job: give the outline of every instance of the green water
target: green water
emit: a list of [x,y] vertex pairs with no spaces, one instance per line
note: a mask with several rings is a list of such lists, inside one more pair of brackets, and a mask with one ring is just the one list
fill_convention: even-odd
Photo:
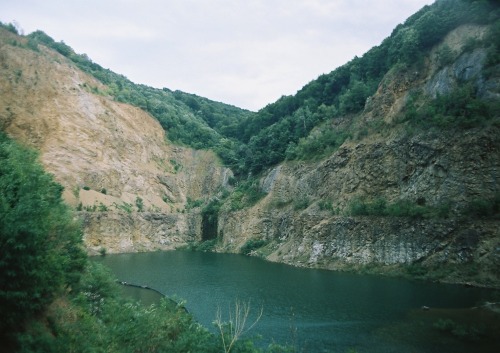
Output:
[[[290,345],[302,352],[346,352],[353,348],[356,352],[498,352],[500,342],[487,336],[488,332],[497,316],[479,317],[476,323],[486,326],[478,331],[477,337],[467,334],[461,336],[439,331],[435,327],[436,322],[451,315],[455,321],[475,316],[480,311],[456,310],[471,307],[487,300],[492,301],[497,293],[489,290],[373,276],[349,274],[322,270],[302,269],[264,261],[260,259],[238,255],[180,251],[110,255],[95,259],[110,267],[119,280],[152,287],[172,298],[186,301],[186,307],[204,327],[212,329],[217,310],[221,308],[224,318],[228,319],[228,312],[236,300],[250,302],[252,309],[249,321],[263,308],[263,317],[247,336],[261,336],[256,342],[266,347],[270,342]],[[432,310],[422,311],[421,306],[428,306]]]

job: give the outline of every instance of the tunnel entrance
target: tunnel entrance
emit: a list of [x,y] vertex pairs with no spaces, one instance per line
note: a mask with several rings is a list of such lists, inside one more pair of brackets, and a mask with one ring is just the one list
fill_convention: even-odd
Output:
[[220,206],[220,202],[217,200],[212,200],[202,211],[201,237],[201,241],[204,241],[216,239],[218,234],[218,217]]

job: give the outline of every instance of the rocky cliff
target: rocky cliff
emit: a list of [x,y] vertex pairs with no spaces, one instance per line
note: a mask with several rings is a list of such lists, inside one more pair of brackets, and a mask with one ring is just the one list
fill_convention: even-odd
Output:
[[[379,132],[362,139],[348,141],[329,157],[319,162],[289,162],[272,169],[261,178],[261,187],[268,195],[252,208],[236,212],[222,212],[219,223],[225,249],[236,251],[245,244],[260,244],[253,254],[272,260],[303,266],[327,268],[377,268],[410,270],[422,267],[435,272],[436,277],[452,281],[462,281],[466,278],[488,285],[499,283],[500,253],[500,230],[498,220],[487,221],[462,215],[475,200],[488,200],[499,194],[500,162],[500,126],[498,122],[468,130],[454,129],[448,131],[422,130],[409,130],[408,126],[397,122],[412,93],[421,89],[424,97],[445,94],[466,81],[477,86],[482,96],[500,99],[499,77],[484,78],[482,69],[486,55],[482,48],[469,52],[460,52],[467,40],[481,36],[485,29],[480,26],[463,26],[450,33],[440,45],[435,48],[420,72],[405,70],[388,72],[375,95],[369,98],[361,116],[348,118],[339,124],[362,124],[379,126]],[[372,207],[377,204],[408,205],[412,207],[446,213],[445,216],[426,217],[350,216],[350,209],[370,199]],[[436,56],[444,45],[460,53],[446,65],[439,66]]]
[[[141,109],[117,102],[107,95],[107,86],[81,71],[67,58],[40,45],[33,51],[25,39],[2,30],[0,38],[0,127],[11,136],[39,150],[43,164],[65,188],[65,200],[75,208],[83,223],[85,243],[90,253],[147,251],[159,249],[172,249],[189,242],[205,240],[203,226],[209,226],[219,251],[238,252],[245,246],[251,254],[294,265],[323,268],[426,273],[430,271],[441,280],[499,286],[500,230],[498,218],[483,219],[467,212],[474,203],[491,202],[500,192],[500,125],[497,119],[466,129],[423,129],[405,120],[410,107],[422,107],[432,98],[447,94],[465,83],[476,87],[480,98],[500,101],[500,78],[495,74],[485,75],[483,69],[488,56],[485,48],[465,49],[470,40],[480,40],[487,29],[482,25],[467,25],[454,29],[417,67],[394,67],[385,75],[375,94],[367,99],[363,112],[334,119],[326,123],[333,130],[352,126],[370,133],[358,133],[345,141],[336,151],[319,161],[299,161],[285,162],[261,174],[259,183],[263,198],[253,206],[236,210],[223,201],[231,191],[232,171],[222,166],[215,153],[176,146],[169,142],[161,125]],[[206,221],[200,205],[218,199],[220,206]],[[355,213],[360,207],[376,209],[371,214]],[[444,51],[453,53],[443,61]]]
[[113,100],[103,92],[107,88],[94,78],[84,73],[65,57],[40,45],[34,50],[27,48],[25,39],[3,30],[0,41],[0,127],[12,137],[40,151],[40,157],[43,164],[65,188],[64,196],[66,201],[80,211],[85,229],[85,241],[92,254],[103,248],[110,252],[124,252],[174,248],[179,245],[198,238],[201,222],[197,213],[187,213],[185,209],[188,198],[195,200],[213,194],[226,184],[231,172],[220,164],[214,153],[173,146],[167,141],[164,130],[156,120],[142,110]]

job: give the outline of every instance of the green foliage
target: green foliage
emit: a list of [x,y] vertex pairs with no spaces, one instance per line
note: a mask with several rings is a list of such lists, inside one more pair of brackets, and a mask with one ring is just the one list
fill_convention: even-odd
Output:
[[89,191],[90,189],[90,187],[86,186],[85,187],[84,185],[83,190]]
[[238,186],[234,189],[227,200],[230,210],[234,211],[243,209],[255,205],[259,201],[266,196],[266,193],[262,191],[257,180],[248,179],[250,180],[240,182]]
[[6,29],[8,31],[14,34],[19,34],[17,29],[15,25],[13,23],[9,23],[3,24],[5,23],[0,22],[0,28]]
[[182,165],[180,163],[173,159],[170,159],[170,162],[174,168],[174,172],[176,173],[180,171],[182,169]]
[[[53,306],[47,318],[49,325],[34,324],[26,333],[18,335],[19,351],[27,353],[36,352],[142,352],[202,352],[213,353],[222,351],[222,345],[219,338],[195,322],[191,315],[185,312],[183,308],[164,298],[159,304],[146,307],[140,304],[127,301],[119,296],[117,284],[107,270],[99,265],[90,263],[83,278],[77,295],[68,297],[64,301]],[[255,352],[256,350],[249,341],[242,340],[234,347],[236,352]]]
[[167,89],[157,89],[143,85],[135,84],[122,75],[117,74],[96,64],[85,54],[76,54],[73,49],[63,42],[56,42],[49,36],[41,31],[35,31],[27,36],[31,48],[36,48],[40,45],[44,45],[57,51],[72,61],[82,70],[90,74],[107,86],[106,90],[102,91],[95,87],[89,87],[90,91],[96,94],[111,96],[117,101],[131,104],[145,110],[157,119],[167,133],[170,140],[182,144],[198,149],[205,148],[210,148],[227,152],[222,142],[223,134],[231,137],[237,130],[237,123],[253,113],[248,111],[193,95],[187,94],[179,91],[173,92]]
[[317,132],[311,133],[308,137],[300,139],[298,145],[292,144],[289,145],[286,151],[286,156],[288,160],[298,159],[299,160],[317,160],[325,157],[331,154],[337,150],[351,135],[347,132],[338,132],[331,128],[324,128]]
[[261,248],[269,243],[268,241],[261,239],[249,239],[240,249],[240,253],[244,255],[249,255],[253,252],[260,248]]
[[332,202],[327,200],[321,200],[319,201],[318,202],[318,206],[321,211],[329,211],[333,212],[334,210]]
[[[46,352],[62,353],[67,352],[186,352],[217,353],[225,350],[220,336],[212,333],[197,323],[190,314],[185,311],[183,306],[165,298],[155,305],[145,306],[139,303],[135,303],[121,297],[118,285],[108,269],[98,263],[90,261],[86,266],[80,282],[75,286],[73,291],[58,298],[47,311],[43,320],[32,320],[25,331],[13,335],[15,345],[11,344],[12,350],[25,353]],[[233,343],[231,351],[243,353],[260,352],[251,341],[239,337]],[[268,351],[278,351],[278,347],[272,346]],[[2,348],[10,351],[3,340]]]
[[301,197],[303,198],[298,198],[298,199],[294,201],[294,210],[299,211],[299,210],[303,210],[307,208],[309,206],[310,202],[309,198],[305,197]]
[[456,56],[456,53],[447,45],[443,45],[437,53],[438,66],[441,67],[447,66],[453,62]]
[[118,204],[116,202],[112,204],[117,210],[121,210],[124,211],[129,214],[133,212],[133,205],[129,203],[126,203],[126,202]]
[[492,25],[489,30],[484,41],[490,44],[486,61],[486,67],[488,68],[485,73],[485,77],[491,77],[496,74],[498,76],[500,69],[497,67],[500,62],[500,19],[497,19]]
[[[500,37],[499,10],[497,5],[490,1],[445,1],[441,0],[423,8],[394,29],[391,35],[378,46],[331,72],[320,76],[306,85],[293,96],[284,96],[255,113],[182,92],[136,85],[123,76],[114,73],[94,63],[84,54],[77,54],[63,42],[58,43],[41,31],[37,31],[27,36],[32,48],[42,44],[54,49],[71,60],[81,69],[91,74],[108,87],[105,91],[96,93],[109,95],[118,101],[130,103],[147,111],[158,120],[167,133],[170,140],[196,148],[209,148],[218,153],[224,163],[232,169],[238,178],[246,178],[249,174],[254,175],[286,159],[309,159],[320,158],[333,152],[350,135],[360,137],[367,133],[366,126],[364,131],[331,131],[316,133],[313,128],[326,121],[330,121],[346,114],[357,114],[362,111],[368,98],[374,94],[384,75],[396,65],[415,68],[429,52],[433,46],[439,43],[450,30],[467,23],[494,24],[484,43],[490,43],[487,66],[493,71],[500,60]],[[460,94],[447,98],[440,98],[430,107],[410,109],[408,116],[417,116],[419,125],[436,128],[449,127],[455,123],[460,127],[475,126],[498,112],[498,107],[492,110],[484,105],[474,94],[469,92],[470,97],[464,101]],[[439,54],[440,65],[444,65],[452,60],[454,53],[444,46]],[[465,108],[466,115],[456,115]]]
[[470,83],[458,87],[446,95],[438,96],[417,109],[411,101],[408,105],[405,120],[409,122],[411,126],[422,129],[468,129],[484,125],[496,118],[500,112],[500,103],[496,101],[489,102],[478,98],[476,88]]
[[143,212],[144,210],[144,206],[143,199],[141,197],[137,196],[135,202],[136,208],[137,206],[137,211],[139,212]]
[[203,199],[193,200],[191,198],[187,197],[186,206],[185,205],[186,210],[188,210],[200,207],[203,205],[204,201]]
[[206,252],[210,252],[214,250],[217,244],[217,239],[210,239],[212,240],[207,240],[199,243],[197,244],[192,244],[191,249],[192,250]]
[[[240,121],[239,134],[233,136],[245,144],[239,151],[238,156],[242,163],[236,173],[244,175],[248,172],[256,174],[286,159],[304,159],[317,158],[318,152],[331,153],[327,137],[323,140],[314,135],[307,137],[314,127],[326,120],[335,119],[341,115],[359,113],[364,107],[366,100],[374,93],[385,74],[396,65],[404,67],[416,67],[435,44],[439,43],[449,31],[465,23],[494,23],[499,14],[498,7],[491,2],[467,1],[438,1],[430,6],[426,6],[402,24],[396,27],[391,36],[359,58],[355,57],[352,61],[328,74],[322,75],[299,90],[295,96],[286,96],[260,110],[256,115]],[[429,114],[431,120],[436,118],[435,126],[444,125],[450,126],[456,123],[460,126],[474,126],[484,118],[486,106],[473,95],[472,100],[468,100],[463,104],[459,97],[453,97],[443,106],[441,101],[437,100],[433,109],[445,111],[440,116]],[[440,63],[444,65],[453,58],[454,53],[444,47],[439,54]],[[458,105],[466,106],[466,115],[456,120],[456,109],[451,105],[452,100]],[[497,49],[490,50],[491,63],[499,61],[500,55]],[[489,36],[497,43],[499,29]],[[362,136],[356,131],[352,131],[353,136]],[[495,112],[486,112],[487,117]],[[494,48],[500,48],[496,43]]]
[[496,193],[491,199],[476,199],[471,201],[466,207],[463,212],[463,216],[467,217],[476,218],[491,218],[500,219],[500,193]]
[[[291,153],[291,148],[298,143],[299,139],[307,136],[314,126],[328,118],[328,114],[332,114],[332,109],[323,106],[315,112],[311,111],[307,105],[306,107],[297,109],[292,115],[284,117],[277,122],[263,129],[257,134],[251,137],[246,147],[240,150],[240,155],[244,163],[241,169],[236,171],[240,173],[248,171],[255,174],[259,173],[265,168],[276,164],[284,160],[286,156],[295,158],[295,154]],[[260,114],[264,114],[265,109]]]
[[366,83],[358,80],[352,80],[349,85],[347,89],[339,98],[339,110],[340,114],[345,114],[358,112],[363,109],[366,99],[373,93],[373,89],[369,88]]
[[346,215],[358,216],[398,217],[421,218],[448,218],[450,214],[450,206],[447,202],[438,207],[432,207],[423,205],[405,200],[400,200],[393,203],[388,203],[384,198],[377,198],[372,200],[368,200],[359,198],[355,198],[348,204]]
[[409,275],[414,278],[422,278],[427,275],[428,271],[428,269],[418,263],[414,263],[409,265],[405,267],[405,269],[408,275]]
[[81,231],[61,197],[63,188],[53,180],[52,176],[46,174],[38,162],[36,153],[18,145],[0,132],[0,300],[0,337],[7,332],[15,332],[20,329],[26,320],[46,309],[57,293],[76,284],[85,259],[81,244]]
[[107,194],[107,190],[105,188],[101,188],[100,192],[105,195]]

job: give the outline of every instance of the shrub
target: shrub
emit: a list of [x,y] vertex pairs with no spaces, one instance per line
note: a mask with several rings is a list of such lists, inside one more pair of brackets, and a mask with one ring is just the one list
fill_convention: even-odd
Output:
[[309,205],[310,202],[308,198],[306,196],[305,198],[301,198],[295,201],[294,204],[294,210],[296,210],[297,211],[306,209]]
[[135,202],[137,209],[138,212],[143,212],[144,208],[144,206],[143,199],[141,197],[137,196]]
[[266,193],[262,191],[259,185],[257,180],[249,180],[240,183],[230,195],[228,199],[229,206],[232,211],[238,210],[255,205],[259,201],[267,195]]
[[261,239],[249,239],[240,249],[240,253],[245,255],[249,255],[254,251],[268,244],[268,241]]
[[185,205],[186,210],[191,210],[189,209],[197,208],[202,206],[204,202],[202,199],[194,200],[188,197],[187,199],[186,206]]
[[458,87],[446,95],[441,95],[427,102],[417,109],[412,101],[415,97],[408,103],[404,121],[409,121],[411,127],[417,127],[421,129],[469,129],[484,125],[496,117],[500,112],[500,104],[495,101],[486,101],[477,97],[477,88],[471,83],[467,83]]
[[42,313],[60,291],[71,287],[77,283],[85,258],[81,245],[81,230],[62,199],[63,187],[56,183],[50,175],[46,173],[38,162],[36,153],[18,145],[1,132],[0,135],[0,207],[0,318],[0,341],[7,332],[12,333],[22,328],[23,323],[35,315]]
[[321,211],[333,211],[333,205],[331,201],[324,200],[320,200],[318,203],[318,206]]
[[122,210],[129,214],[132,213],[133,209],[133,205],[125,202],[121,204],[113,203],[113,204],[117,210]]
[[212,240],[207,240],[203,242],[202,242],[196,246],[195,250],[205,252],[209,252],[214,250],[214,249],[217,244],[217,239],[210,239]]
[[416,263],[412,263],[414,264],[411,264],[406,267],[406,271],[410,276],[415,277],[421,277],[425,276],[428,272],[428,271],[425,267],[420,264]]
[[354,198],[349,204],[347,208],[347,214],[353,216],[373,216],[396,217],[423,218],[446,218],[450,215],[451,209],[451,205],[448,203],[444,203],[438,206],[433,207],[422,205],[406,200],[401,200],[388,204],[384,198],[377,198],[373,200],[367,200],[359,198]]
[[491,199],[478,199],[471,201],[463,211],[463,215],[476,218],[498,218],[500,213],[500,193],[498,193]]

